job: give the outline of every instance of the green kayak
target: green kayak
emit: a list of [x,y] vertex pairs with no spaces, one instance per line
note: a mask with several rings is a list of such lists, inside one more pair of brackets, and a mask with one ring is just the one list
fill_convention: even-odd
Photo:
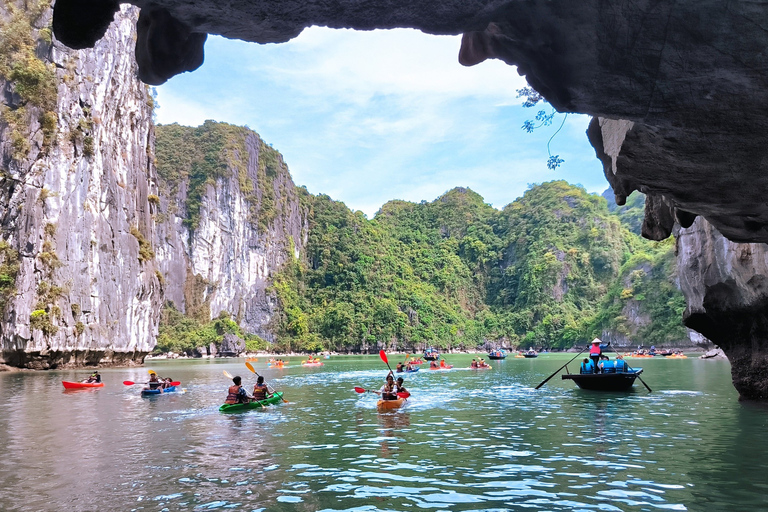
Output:
[[267,406],[276,404],[281,402],[283,393],[281,392],[275,392],[273,396],[264,400],[245,403],[233,404],[224,404],[220,406],[219,411],[222,412],[240,412],[255,409],[259,409]]

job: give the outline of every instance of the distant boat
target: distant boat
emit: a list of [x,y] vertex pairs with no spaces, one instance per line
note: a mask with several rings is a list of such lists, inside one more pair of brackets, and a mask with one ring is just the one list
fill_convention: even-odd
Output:
[[529,350],[525,352],[524,351],[523,356],[526,358],[534,358],[538,357],[538,353],[534,350]]
[[430,348],[425,349],[423,356],[424,359],[429,361],[438,360],[440,356],[438,350],[430,347]]
[[489,359],[494,360],[502,360],[506,358],[507,356],[506,352],[502,349],[498,349],[494,350],[491,350],[488,354]]

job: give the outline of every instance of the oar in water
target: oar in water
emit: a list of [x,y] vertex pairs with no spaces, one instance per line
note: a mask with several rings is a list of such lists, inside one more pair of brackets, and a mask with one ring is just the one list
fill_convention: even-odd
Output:
[[[650,388],[640,376],[641,375],[637,374],[637,378],[639,379],[649,392],[652,392],[651,388]],[[610,347],[612,351],[619,355],[619,354],[609,343],[607,347]],[[629,364],[625,362],[629,370],[633,371],[633,370]]]
[[[246,362],[245,364],[246,366],[250,371],[258,376],[261,376],[256,371],[253,366],[250,362]],[[285,403],[290,403],[290,402],[284,399],[282,393],[280,396],[281,400]],[[270,389],[270,387],[267,383],[267,387],[269,391],[270,390],[270,393],[275,393],[275,389]]]
[[[368,392],[377,394],[381,394],[380,393],[379,391],[371,390],[367,390],[361,387],[360,387],[355,386],[354,389],[357,393],[364,393]],[[410,396],[410,392],[399,392],[395,394],[400,398],[406,399]]]
[[575,356],[569,361],[562,366],[551,375],[543,381],[537,386],[534,388],[537,390],[540,388],[547,382],[557,374],[564,368],[574,360],[580,356],[586,349],[583,349]]

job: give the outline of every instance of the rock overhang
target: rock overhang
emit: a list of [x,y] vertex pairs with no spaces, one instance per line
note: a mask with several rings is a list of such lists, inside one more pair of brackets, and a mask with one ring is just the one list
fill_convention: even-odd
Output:
[[[726,3],[714,0],[666,2],[651,1],[489,0],[341,0],[330,2],[234,0],[225,4],[212,0],[133,0],[141,9],[136,50],[142,80],[156,85],[179,73],[197,68],[203,61],[203,46],[208,33],[260,43],[287,41],[311,25],[364,30],[409,27],[435,34],[463,34],[460,62],[468,66],[493,57],[515,66],[528,82],[560,112],[577,112],[595,116],[588,134],[620,203],[635,189],[649,195],[644,234],[651,239],[668,237],[675,221],[688,226],[700,214],[731,240],[742,242],[768,242],[768,202],[764,199],[768,186],[768,144],[762,142],[768,123],[768,7],[746,0]],[[57,0],[54,9],[54,34],[64,43],[74,47],[90,46],[98,40],[119,5],[111,0]],[[599,125],[602,120],[625,120],[622,144],[613,155],[605,154],[606,140],[614,136]]]

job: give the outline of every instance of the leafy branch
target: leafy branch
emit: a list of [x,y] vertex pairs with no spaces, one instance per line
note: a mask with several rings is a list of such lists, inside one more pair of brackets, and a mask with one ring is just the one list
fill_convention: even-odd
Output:
[[[523,124],[522,129],[528,133],[532,133],[536,129],[552,125],[554,118],[558,113],[553,107],[548,113],[547,110],[539,110],[536,115],[534,120],[526,120]],[[523,107],[530,108],[535,106],[540,102],[547,103],[541,94],[530,87],[527,87],[517,90],[517,98],[524,98]],[[550,143],[563,127],[568,114],[566,113],[560,126],[550,138],[547,144],[547,148],[549,157],[547,163],[548,170],[555,170],[565,161],[557,155],[552,155],[550,148]]]

